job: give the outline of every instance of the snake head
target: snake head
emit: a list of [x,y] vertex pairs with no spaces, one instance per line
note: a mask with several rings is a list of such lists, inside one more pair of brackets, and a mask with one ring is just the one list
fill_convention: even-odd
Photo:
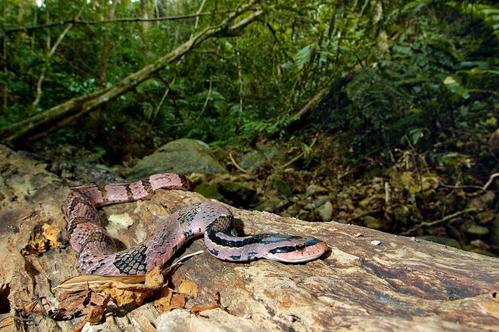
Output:
[[326,243],[314,238],[308,238],[294,237],[289,241],[284,241],[267,252],[265,258],[281,262],[290,263],[301,263],[310,261],[318,258],[327,252],[329,248]]

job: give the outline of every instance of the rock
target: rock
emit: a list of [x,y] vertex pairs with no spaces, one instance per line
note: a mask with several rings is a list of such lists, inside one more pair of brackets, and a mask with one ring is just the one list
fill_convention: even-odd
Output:
[[[187,279],[199,286],[197,298],[188,297],[187,306],[211,304],[220,295],[221,308],[194,314],[183,308],[161,314],[150,304],[106,315],[104,323],[84,327],[97,331],[176,331],[201,330],[228,331],[395,331],[417,329],[427,331],[495,331],[499,325],[497,294],[499,287],[499,260],[425,241],[418,242],[402,236],[396,236],[357,226],[335,223],[312,223],[264,212],[250,211],[230,207],[245,234],[268,232],[314,236],[327,242],[332,252],[318,260],[303,264],[282,264],[268,259],[246,263],[233,263],[221,261],[206,253],[192,257],[172,272],[169,285],[177,289]],[[22,254],[35,230],[45,223],[62,231],[67,227],[60,208],[73,182],[67,184],[54,174],[46,171],[46,166],[0,146],[0,233],[0,253],[2,257],[0,268],[0,290],[0,304],[11,318],[41,297],[51,305],[57,305],[53,289],[64,280],[79,274],[74,267],[78,256],[70,247],[51,249],[38,255]],[[135,244],[138,233],[148,234],[175,209],[207,200],[199,194],[179,191],[159,191],[148,200],[105,207],[101,210],[106,215],[127,214],[136,222],[119,232],[119,240],[126,245]],[[39,331],[72,330],[84,319],[80,317],[67,322],[34,316]],[[205,248],[201,238],[189,244],[185,251],[191,253]],[[370,241],[380,241],[381,245],[373,246]]]
[[313,203],[315,207],[318,207],[329,201],[330,201],[330,197],[327,195],[320,195],[322,196],[318,196],[315,200],[314,203]]
[[328,189],[319,185],[314,184],[310,184],[307,188],[306,190],[306,194],[310,196],[311,195],[323,193],[327,193],[328,191]]
[[372,229],[380,230],[384,228],[385,227],[385,223],[384,221],[369,215],[362,218],[365,226]]
[[489,230],[487,227],[478,225],[472,225],[468,228],[467,228],[466,232],[471,235],[480,237],[485,236],[489,234]]
[[65,161],[54,161],[49,166],[50,171],[61,177],[73,180],[77,179],[90,183],[100,183],[119,182],[123,182],[123,178],[117,176],[115,172],[105,165],[85,163],[76,163]]
[[255,207],[256,210],[261,211],[273,211],[283,204],[281,203],[283,203],[279,198],[275,197],[271,197],[265,199]]
[[468,209],[472,209],[481,210],[490,206],[491,206],[495,198],[495,193],[492,191],[486,191],[485,193],[470,200],[467,206]]
[[155,325],[157,326],[157,331],[172,332],[185,332],[183,331],[197,332],[216,331],[214,332],[233,331],[246,331],[251,332],[257,330],[265,330],[268,326],[261,324],[255,324],[250,318],[234,316],[221,309],[217,309],[204,311],[202,316],[193,314],[186,310],[181,309],[179,310],[175,310],[164,314],[159,317]]
[[278,146],[271,144],[262,144],[257,146],[257,150],[251,151],[247,153],[241,158],[240,165],[244,170],[253,171],[258,168],[266,164],[274,162],[285,162],[285,154]]
[[258,151],[251,151],[251,152],[244,154],[240,162],[240,166],[244,169],[249,171],[253,171],[259,167],[264,165],[267,161],[267,160],[263,154]]
[[178,140],[173,141],[161,147],[154,153],[141,159],[132,169],[127,176],[132,179],[144,177],[154,173],[170,172],[186,174],[187,173],[202,173],[206,174],[217,173],[226,173],[227,171],[213,156],[208,145],[201,141],[183,138]]
[[494,210],[487,210],[477,214],[476,217],[480,223],[481,225],[489,224],[495,220],[497,214],[496,213]]
[[219,192],[223,195],[225,199],[234,204],[240,206],[249,206],[256,202],[256,190],[241,182],[224,181],[219,184]]
[[315,208],[320,206],[320,205],[318,206],[314,203],[312,202],[308,202],[310,203],[306,203],[303,207],[304,210],[311,210],[315,209]]
[[333,212],[333,207],[331,202],[329,201],[326,202],[317,209],[317,211],[322,220],[326,222],[331,221]]

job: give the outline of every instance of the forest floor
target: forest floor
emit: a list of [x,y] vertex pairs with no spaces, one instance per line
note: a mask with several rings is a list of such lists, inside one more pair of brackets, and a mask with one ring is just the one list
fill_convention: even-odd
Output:
[[[365,159],[362,163],[348,162],[351,151],[340,142],[345,139],[340,135],[320,133],[312,137],[295,137],[287,141],[262,141],[243,151],[239,148],[212,148],[213,154],[229,172],[224,174],[192,174],[191,178],[194,182],[196,191],[207,197],[217,199],[241,208],[267,211],[308,221],[328,222],[332,220],[347,224],[359,225],[395,234],[418,237],[450,246],[492,256],[499,256],[499,219],[496,213],[497,197],[493,190],[494,175],[487,182],[478,179],[473,183],[458,182],[460,170],[456,169],[450,172],[448,167],[426,161],[424,156],[410,150],[393,150],[394,162],[390,165],[383,164],[382,158]],[[67,146],[65,158],[74,161],[96,163],[95,154]],[[61,159],[61,148],[56,151],[48,148],[44,153],[50,160]],[[119,174],[123,173],[138,160],[133,160],[125,165],[115,165],[110,167]],[[471,160],[468,168],[474,169]],[[310,141],[308,145],[302,144],[306,140]],[[73,155],[78,150],[78,156]]]

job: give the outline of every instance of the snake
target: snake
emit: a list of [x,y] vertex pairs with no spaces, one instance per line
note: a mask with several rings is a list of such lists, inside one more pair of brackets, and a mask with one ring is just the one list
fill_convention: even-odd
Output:
[[234,216],[226,206],[214,201],[198,203],[179,209],[158,223],[154,232],[141,243],[120,251],[115,251],[114,241],[103,226],[97,208],[107,205],[134,201],[150,197],[158,189],[175,190],[191,190],[192,183],[184,176],[172,173],[160,173],[129,183],[97,184],[84,185],[72,188],[63,204],[62,208],[67,224],[70,246],[78,253],[77,266],[81,273],[106,276],[138,275],[147,273],[157,266],[163,266],[173,257],[184,244],[193,238],[203,235],[205,245],[209,253],[220,260],[235,262],[247,262],[262,258],[287,263],[304,263],[321,257],[328,249],[326,243],[313,237],[304,237],[271,233],[242,236],[237,235]]

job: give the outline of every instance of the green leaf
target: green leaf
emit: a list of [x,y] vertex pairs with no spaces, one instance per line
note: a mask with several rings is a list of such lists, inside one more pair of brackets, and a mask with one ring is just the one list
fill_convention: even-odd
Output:
[[302,70],[305,65],[310,61],[313,54],[317,46],[314,42],[313,44],[308,45],[303,48],[296,53],[293,58],[295,63],[295,66],[300,70]]

